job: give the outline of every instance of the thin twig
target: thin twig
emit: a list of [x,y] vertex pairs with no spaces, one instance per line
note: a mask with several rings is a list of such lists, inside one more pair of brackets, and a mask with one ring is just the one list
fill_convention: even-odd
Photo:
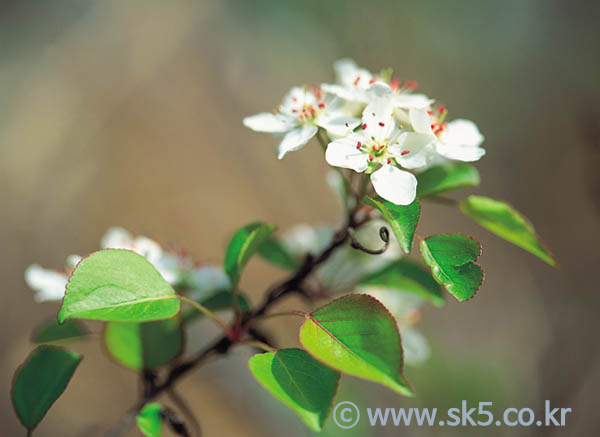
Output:
[[192,427],[193,431],[193,435],[200,437],[202,433],[201,431],[201,427],[193,412],[187,403],[176,391],[173,387],[169,387],[166,391],[168,396],[187,419],[190,423]]

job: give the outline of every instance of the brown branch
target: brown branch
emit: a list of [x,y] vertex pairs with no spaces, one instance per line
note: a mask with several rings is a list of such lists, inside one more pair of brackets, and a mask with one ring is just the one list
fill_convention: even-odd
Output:
[[[369,219],[355,220],[356,208],[348,214],[348,221],[342,229],[335,233],[332,241],[328,247],[318,256],[307,255],[301,267],[293,275],[269,288],[263,301],[255,310],[247,312],[242,316],[241,325],[237,328],[240,333],[247,331],[252,336],[253,330],[249,326],[252,321],[261,316],[276,302],[288,294],[301,290],[303,281],[314,272],[317,267],[330,258],[335,251],[349,240],[351,227],[355,229],[366,223]],[[157,383],[147,384],[142,397],[135,405],[126,412],[119,422],[108,435],[115,437],[120,436],[129,426],[144,405],[175,385],[177,381],[192,370],[200,366],[212,357],[226,354],[232,346],[239,343],[224,334],[212,344],[192,358],[173,367],[162,383]]]

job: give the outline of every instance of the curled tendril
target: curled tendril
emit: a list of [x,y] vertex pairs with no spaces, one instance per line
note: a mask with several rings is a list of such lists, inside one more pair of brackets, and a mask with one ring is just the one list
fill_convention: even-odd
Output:
[[384,243],[383,247],[379,249],[372,249],[368,248],[363,245],[356,239],[356,235],[354,229],[350,228],[349,232],[351,240],[351,247],[355,249],[360,250],[366,253],[375,255],[384,253],[388,249],[389,245],[389,230],[385,227],[381,227],[379,230],[379,235],[381,239]]

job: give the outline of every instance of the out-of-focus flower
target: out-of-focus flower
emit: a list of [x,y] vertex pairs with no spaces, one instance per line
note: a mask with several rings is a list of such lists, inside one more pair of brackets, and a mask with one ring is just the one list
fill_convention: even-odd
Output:
[[294,87],[286,95],[277,113],[260,113],[256,115],[244,118],[243,122],[245,126],[255,131],[271,133],[284,136],[278,147],[278,158],[282,159],[286,153],[300,149],[317,133],[319,127],[325,129],[329,135],[336,137],[346,135],[359,125],[360,120],[349,113],[343,101],[331,95],[324,94],[319,88],[301,87]]
[[443,122],[448,111],[442,106],[437,112],[438,117],[434,112],[420,109],[411,109],[408,114],[414,132],[403,133],[399,140],[401,148],[410,152],[399,158],[399,163],[406,168],[419,168],[430,163],[438,155],[448,159],[470,162],[478,160],[485,155],[485,149],[479,147],[484,139],[476,125],[470,120],[458,119],[448,123]]
[[[108,228],[101,240],[101,248],[125,249],[134,251],[143,256],[160,272],[164,279],[173,286],[181,286],[196,297],[207,297],[213,292],[230,288],[229,280],[221,267],[209,265],[195,266],[191,258],[183,253],[164,249],[156,241],[144,236],[134,236],[125,229],[118,227]],[[34,298],[39,302],[53,300],[59,300],[63,298],[69,275],[81,258],[77,255],[70,255],[67,259],[65,270],[57,270],[45,269],[35,263],[25,270],[25,280],[29,287],[36,291]]]
[[335,95],[351,102],[357,102],[365,104],[371,103],[378,96],[373,91],[372,85],[376,84],[389,89],[389,94],[390,104],[395,108],[428,108],[434,101],[423,94],[412,94],[417,84],[413,81],[406,81],[402,82],[396,79],[390,77],[386,78],[381,75],[376,75],[363,68],[358,67],[356,63],[350,59],[341,59],[334,63],[337,84],[323,84],[322,89],[327,92]]
[[331,165],[351,169],[357,172],[364,172],[371,173],[371,181],[375,190],[379,196],[393,203],[400,205],[407,205],[415,201],[417,181],[412,173],[399,169],[397,166],[403,156],[411,152],[402,148],[398,142],[401,133],[396,124],[389,101],[384,98],[380,98],[367,106],[363,113],[361,129],[345,137],[335,140],[328,145],[326,152],[326,160]]

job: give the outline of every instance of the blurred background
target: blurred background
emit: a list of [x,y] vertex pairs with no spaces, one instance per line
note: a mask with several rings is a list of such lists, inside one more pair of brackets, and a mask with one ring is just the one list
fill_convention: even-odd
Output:
[[[57,303],[36,304],[23,279],[23,270],[33,262],[62,268],[66,255],[94,252],[105,229],[114,225],[187,248],[197,261],[220,263],[224,248],[234,228],[258,219],[276,223],[283,231],[298,222],[338,224],[340,209],[325,183],[326,164],[316,143],[277,161],[274,138],[244,129],[242,117],[274,108],[288,89],[295,84],[333,82],[332,61],[348,56],[372,71],[391,66],[400,78],[419,81],[419,89],[449,107],[451,117],[473,118],[486,137],[487,156],[478,165],[484,180],[477,192],[509,201],[531,219],[562,265],[558,271],[473,224],[454,209],[426,205],[419,233],[464,232],[481,239],[486,281],[476,299],[460,305],[450,301],[443,309],[426,308],[421,326],[433,347],[432,358],[422,367],[405,370],[418,395],[413,399],[401,398],[378,386],[344,377],[336,402],[350,399],[362,407],[459,407],[461,400],[493,402],[494,413],[511,406],[542,411],[546,398],[555,406],[572,408],[565,428],[420,428],[368,427],[365,419],[349,435],[556,435],[583,436],[600,435],[597,401],[600,377],[598,266],[600,195],[600,56],[598,51],[600,3],[539,0],[494,2],[308,1],[51,1],[0,1],[0,272],[3,284],[0,300],[0,435],[24,435],[9,402],[11,374],[33,348],[28,338],[33,327],[58,311]],[[291,411],[270,397],[251,377],[246,366],[249,350],[241,349],[192,373],[180,385],[180,392],[194,409],[206,436],[302,436],[311,434]],[[69,387],[37,429],[36,436],[100,436],[137,399],[136,376],[106,358],[97,340],[73,345],[86,356]],[[257,259],[248,267],[242,285],[254,301],[281,274]],[[296,325],[275,323],[279,344],[294,347]],[[216,334],[208,323],[197,333],[208,341]],[[342,435],[331,419],[323,435]]]

